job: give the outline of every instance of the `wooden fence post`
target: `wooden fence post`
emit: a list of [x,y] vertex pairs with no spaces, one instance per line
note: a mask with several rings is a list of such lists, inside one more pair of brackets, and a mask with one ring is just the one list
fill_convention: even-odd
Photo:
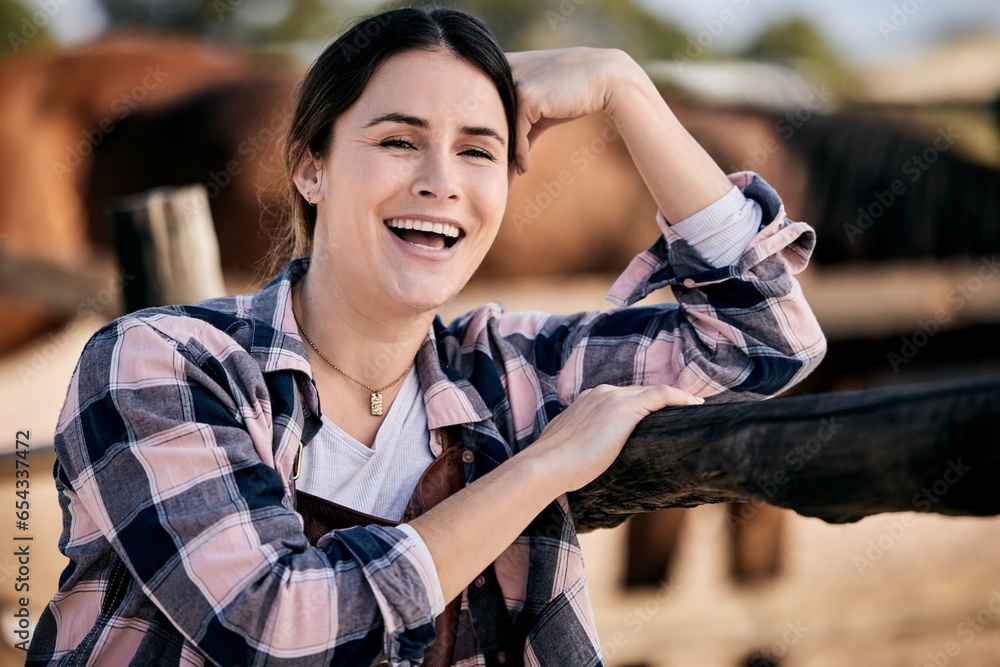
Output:
[[112,211],[112,233],[115,249],[124,272],[132,278],[124,284],[124,296],[126,313],[146,307],[192,303],[225,294],[217,242],[205,187],[198,185],[158,188],[123,199]]

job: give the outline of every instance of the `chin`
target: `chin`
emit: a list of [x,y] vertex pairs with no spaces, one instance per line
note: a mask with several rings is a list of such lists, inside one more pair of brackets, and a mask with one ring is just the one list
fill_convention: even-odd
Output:
[[420,289],[411,289],[397,295],[396,299],[398,303],[405,306],[405,309],[413,313],[424,313],[435,311],[456,295],[460,291],[461,286],[454,289],[442,289],[440,285],[434,288]]

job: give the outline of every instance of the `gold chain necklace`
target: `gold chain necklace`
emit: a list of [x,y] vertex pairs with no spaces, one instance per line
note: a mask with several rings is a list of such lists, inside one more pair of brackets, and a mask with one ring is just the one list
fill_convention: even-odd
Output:
[[413,365],[412,361],[402,375],[392,382],[381,389],[375,389],[368,386],[350,375],[341,369],[323,354],[308,335],[302,324],[299,320],[293,306],[291,307],[293,317],[303,336],[310,345],[323,360],[340,373],[349,379],[371,392],[370,403],[370,414],[373,416],[382,416],[383,412],[383,401],[382,392],[394,386],[406,377]]

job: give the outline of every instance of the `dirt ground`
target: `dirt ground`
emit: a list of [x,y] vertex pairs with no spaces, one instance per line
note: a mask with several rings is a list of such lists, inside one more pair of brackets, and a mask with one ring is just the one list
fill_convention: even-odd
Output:
[[777,657],[783,667],[1000,666],[1000,519],[960,518],[911,513],[877,515],[850,525],[833,525],[787,512],[782,572],[771,584],[740,588],[728,577],[727,542],[731,537],[722,506],[705,506],[693,509],[684,529],[673,577],[655,590],[625,594],[619,586],[625,541],[623,528],[583,535],[582,540],[595,612],[607,662],[612,667],[646,662],[651,667],[731,667],[769,664],[762,660],[746,662],[750,655]]

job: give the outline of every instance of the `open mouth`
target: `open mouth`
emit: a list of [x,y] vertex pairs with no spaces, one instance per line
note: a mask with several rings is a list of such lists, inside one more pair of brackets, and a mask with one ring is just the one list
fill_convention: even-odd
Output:
[[384,222],[396,236],[414,246],[431,251],[440,251],[452,247],[459,239],[463,233],[461,229],[454,225],[404,218],[394,218]]

